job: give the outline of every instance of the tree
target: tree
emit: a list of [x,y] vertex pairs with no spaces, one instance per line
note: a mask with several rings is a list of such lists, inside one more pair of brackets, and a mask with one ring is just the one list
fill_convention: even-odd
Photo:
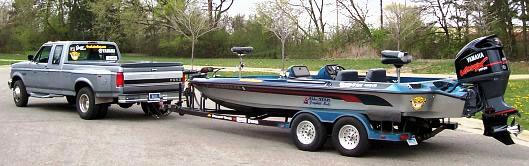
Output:
[[276,37],[281,41],[281,46],[282,68],[283,72],[285,68],[285,43],[290,37],[292,33],[296,28],[296,24],[289,18],[288,14],[284,12],[280,9],[291,10],[288,4],[288,0],[276,0],[273,2],[265,2],[260,4],[258,8],[258,13],[261,17],[261,22],[266,26],[269,31],[273,32]]
[[10,20],[11,3],[8,1],[1,1],[0,4],[0,28],[2,28],[7,25]]
[[[374,40],[373,39],[372,34],[370,28],[366,23],[366,19],[368,15],[367,6],[367,2],[365,3],[365,7],[360,7],[358,1],[352,0],[338,0],[338,2],[342,8],[346,10],[347,12],[347,16],[351,19],[357,24],[361,26],[361,28],[370,41]],[[382,18],[381,21],[382,23]]]
[[163,9],[159,15],[163,20],[161,23],[165,26],[184,36],[191,41],[192,45],[191,54],[191,65],[193,70],[194,68],[193,60],[194,60],[195,45],[200,37],[210,32],[216,28],[212,26],[217,24],[210,24],[209,20],[206,15],[199,7],[197,2],[193,0],[180,1],[178,0],[170,0],[162,6]]
[[[303,34],[307,37],[313,36],[311,33],[311,26],[314,25],[316,32],[316,36],[314,39],[321,43],[325,40],[325,32],[327,23],[324,20],[324,8],[326,5],[323,0],[317,1],[319,0],[298,0],[293,3],[289,3],[290,8],[284,8],[282,6],[278,9],[287,14],[288,17],[296,24],[297,28],[301,30]],[[310,23],[308,24],[309,28],[305,27],[307,25],[306,22],[299,22],[297,15],[304,12],[310,19]],[[294,9],[298,7],[298,10]]]
[[408,49],[414,43],[422,37],[419,37],[423,34],[424,30],[430,27],[425,26],[420,17],[421,11],[417,8],[403,5],[404,4],[393,3],[385,7],[386,13],[386,29],[390,31],[392,38],[397,41],[397,50]]
[[214,0],[208,0],[208,14],[210,22],[214,27],[218,27],[218,23],[219,23],[222,17],[222,14],[226,12],[231,8],[234,3],[234,0],[219,0],[217,4],[218,5],[215,5]]
[[449,13],[451,9],[451,4],[452,6],[451,0],[415,0],[415,2],[420,3],[422,6],[424,11],[425,11],[429,14],[435,17],[436,21],[435,23],[439,25],[439,26],[443,31],[444,36],[445,34],[445,41],[449,43],[451,39],[449,28],[450,26],[448,20],[449,22]]

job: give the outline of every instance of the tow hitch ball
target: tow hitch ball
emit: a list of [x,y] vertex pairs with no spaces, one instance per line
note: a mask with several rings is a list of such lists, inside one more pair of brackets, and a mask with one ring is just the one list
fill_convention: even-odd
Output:
[[482,119],[483,117],[483,122],[485,130],[483,135],[490,136],[507,145],[515,144],[510,135],[511,134],[516,136],[522,132],[520,125],[516,121],[516,117],[521,117],[517,110],[513,110],[508,113],[503,113],[499,112],[490,114],[483,114]]

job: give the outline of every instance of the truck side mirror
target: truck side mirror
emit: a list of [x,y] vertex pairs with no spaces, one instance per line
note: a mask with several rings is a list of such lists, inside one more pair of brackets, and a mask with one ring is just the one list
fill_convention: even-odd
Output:
[[33,61],[34,57],[33,55],[28,55],[27,57],[29,61]]

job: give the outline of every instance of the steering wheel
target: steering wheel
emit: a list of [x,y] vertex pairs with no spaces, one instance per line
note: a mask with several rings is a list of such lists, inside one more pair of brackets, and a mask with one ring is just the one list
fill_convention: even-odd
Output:
[[326,65],[325,67],[326,71],[329,75],[332,78],[330,79],[335,79],[338,73],[339,72],[343,70],[345,70],[345,68],[341,66],[335,64],[333,65]]

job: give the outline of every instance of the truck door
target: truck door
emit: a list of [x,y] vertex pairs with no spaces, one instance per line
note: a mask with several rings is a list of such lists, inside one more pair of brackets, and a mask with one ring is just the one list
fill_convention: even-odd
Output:
[[33,92],[44,93],[45,85],[49,82],[46,82],[50,79],[46,79],[46,71],[48,66],[49,58],[51,52],[52,46],[46,46],[46,45],[42,47],[36,55],[32,63],[31,64],[31,71],[29,71],[27,77],[25,77],[26,82],[26,86],[30,88],[32,93]]
[[52,50],[53,50],[51,54],[51,61],[49,66],[48,64],[47,75],[47,76],[49,84],[46,84],[46,89],[51,91],[48,93],[55,94],[63,94],[64,89],[65,85],[63,76],[61,59],[64,49],[64,45],[55,45]]

